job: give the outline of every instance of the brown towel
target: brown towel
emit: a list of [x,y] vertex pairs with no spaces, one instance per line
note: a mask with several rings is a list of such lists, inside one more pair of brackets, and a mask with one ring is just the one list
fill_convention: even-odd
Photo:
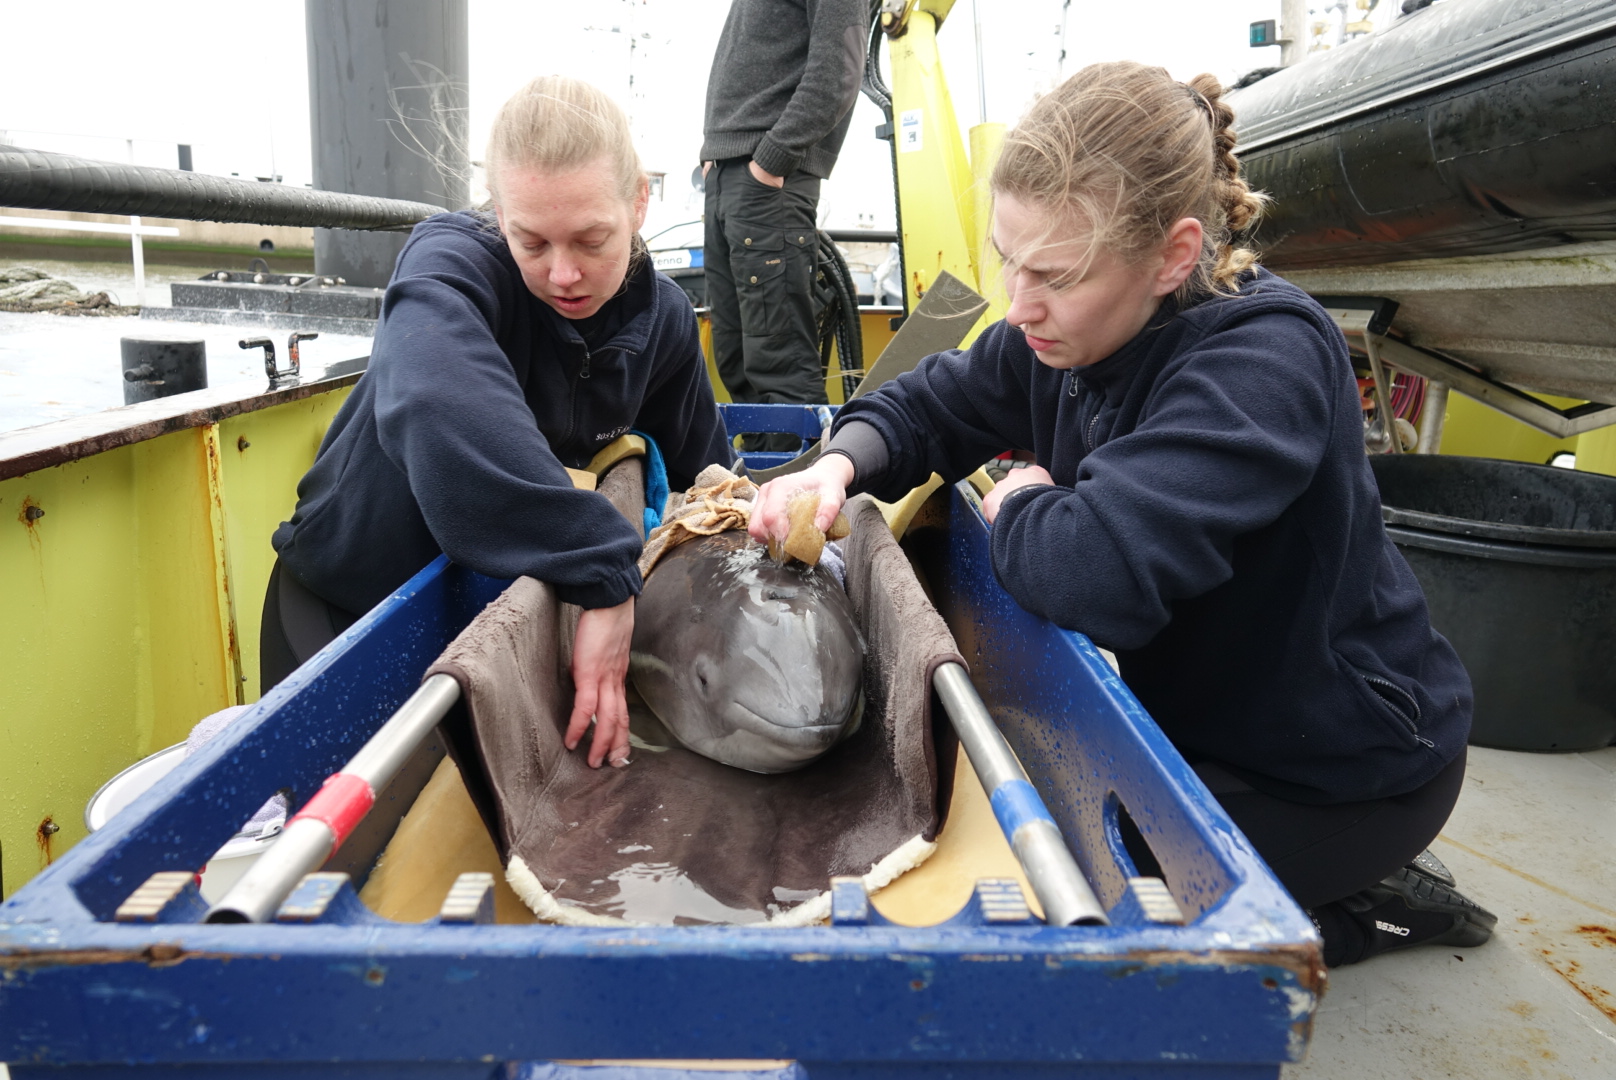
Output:
[[563,615],[550,586],[525,578],[516,582],[463,632],[430,670],[457,677],[465,691],[466,712],[444,725],[469,791],[489,824],[515,891],[544,919],[587,925],[669,922],[754,922],[798,926],[823,919],[829,912],[828,879],[836,875],[863,875],[872,892],[929,855],[950,792],[941,789],[932,735],[930,676],[938,664],[959,658],[950,633],[927,599],[874,502],[861,497],[848,505],[853,532],[844,543],[848,590],[868,646],[865,681],[867,704],[861,729],[818,761],[794,773],[764,776],[732,769],[675,746],[656,752],[638,749],[629,767],[590,770],[582,752],[567,753],[561,741],[573,694],[562,647]]
[[690,540],[731,530],[746,530],[757,489],[749,480],[738,476],[716,463],[704,469],[690,491],[671,493],[662,514],[662,523],[647,539],[638,565],[642,576],[648,576],[661,557],[673,547]]

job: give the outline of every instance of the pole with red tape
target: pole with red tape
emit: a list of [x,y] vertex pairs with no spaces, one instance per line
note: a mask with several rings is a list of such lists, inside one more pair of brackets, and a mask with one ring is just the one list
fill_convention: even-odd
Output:
[[267,921],[306,874],[318,870],[337,850],[374,805],[377,793],[385,788],[414,751],[460,697],[459,683],[449,675],[437,674],[426,680],[341,771],[330,776],[322,787],[288,823],[285,831],[204,917],[207,923],[255,923]]

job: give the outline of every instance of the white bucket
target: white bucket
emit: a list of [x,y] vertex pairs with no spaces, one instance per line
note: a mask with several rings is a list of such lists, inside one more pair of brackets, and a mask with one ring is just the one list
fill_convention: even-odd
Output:
[[[186,745],[182,743],[157,752],[131,765],[106,782],[87,803],[85,814],[86,828],[93,833],[179,765],[185,756]],[[200,888],[203,898],[210,903],[216,903],[281,833],[285,821],[272,821],[260,831],[238,833],[214,854],[203,869]]]

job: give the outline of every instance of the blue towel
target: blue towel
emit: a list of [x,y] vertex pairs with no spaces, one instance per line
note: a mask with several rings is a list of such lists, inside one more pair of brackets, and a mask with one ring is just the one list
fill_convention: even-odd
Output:
[[655,440],[643,431],[635,430],[630,432],[643,438],[647,444],[647,463],[645,473],[645,485],[646,507],[644,511],[644,530],[647,535],[661,524],[662,513],[669,495],[667,472],[662,454]]

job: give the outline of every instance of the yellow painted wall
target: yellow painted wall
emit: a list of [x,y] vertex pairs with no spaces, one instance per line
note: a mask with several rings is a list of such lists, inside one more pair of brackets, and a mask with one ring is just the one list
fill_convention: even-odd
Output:
[[[1439,452],[1450,455],[1484,457],[1544,464],[1555,454],[1562,451],[1578,453],[1579,438],[1588,439],[1588,435],[1566,439],[1556,439],[1458,392],[1452,392],[1449,396]],[[1544,396],[1543,400],[1561,408],[1580,403],[1571,399]],[[1578,468],[1584,467],[1579,455]]]
[[[60,828],[50,839],[50,855],[56,857],[84,835],[83,809],[94,791],[108,778],[145,755],[182,740],[198,719],[229,704],[257,697],[257,643],[263,593],[272,560],[267,538],[295,503],[295,486],[348,389],[344,388],[207,426],[183,430],[0,482],[0,831],[0,864],[7,896],[46,865],[38,828],[47,817]],[[209,443],[218,449],[218,468],[210,465]]]
[[[227,694],[224,650],[220,644],[208,522],[206,464],[201,432],[188,430],[0,483],[0,593],[6,608],[0,650],[0,683],[5,689],[0,736],[0,855],[7,894],[47,864],[38,830],[47,817],[61,829],[51,839],[51,854],[58,854],[84,835],[83,806],[100,783],[140,757],[182,739],[196,719],[221,706]],[[30,524],[25,506],[36,506],[44,514]]]
[[257,660],[264,593],[275,556],[269,540],[275,528],[290,517],[296,502],[296,485],[313,461],[326,430],[350,391],[345,388],[268,409],[227,418],[219,426],[224,496],[226,548],[229,553],[229,580],[242,659],[243,701],[255,701],[259,695]]
[[[889,313],[861,311],[860,318],[865,369],[874,363],[894,335],[890,325],[893,316]],[[710,318],[704,313],[699,316],[699,332],[701,345],[716,399],[723,404],[733,401],[715,367]],[[826,373],[826,389],[829,401],[838,405],[844,403],[838,351],[833,348],[829,369]]]
[[1608,475],[1616,475],[1616,425],[1587,432],[1577,438],[1577,466],[1579,470],[1602,473]]

